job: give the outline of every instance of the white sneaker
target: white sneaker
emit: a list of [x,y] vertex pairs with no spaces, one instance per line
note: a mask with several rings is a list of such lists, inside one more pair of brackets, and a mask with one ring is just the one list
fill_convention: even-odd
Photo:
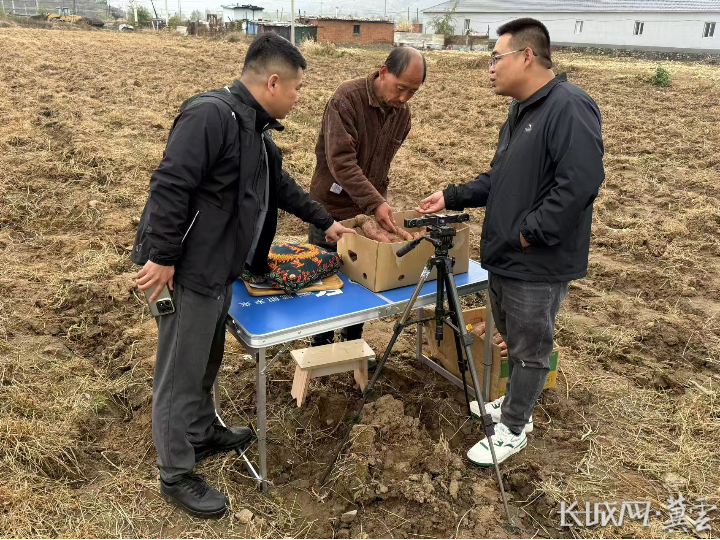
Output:
[[[513,434],[504,424],[500,423],[496,425],[495,434],[492,439],[498,464],[501,463],[509,457],[517,453],[527,445],[527,437],[523,431],[518,435]],[[488,445],[488,439],[485,438],[470,449],[467,454],[468,459],[475,464],[482,467],[487,467],[493,465],[492,455]]]
[[[497,424],[501,422],[501,406],[505,397],[504,395],[491,402],[485,404],[486,413],[490,415],[494,423]],[[470,404],[471,414],[477,418],[480,418],[480,411],[478,401],[471,401]],[[534,426],[532,416],[531,416],[524,429],[525,434],[533,431]]]

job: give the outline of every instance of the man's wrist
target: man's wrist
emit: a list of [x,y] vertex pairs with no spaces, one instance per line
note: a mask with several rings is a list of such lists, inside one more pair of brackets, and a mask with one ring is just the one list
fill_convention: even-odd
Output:
[[464,208],[458,206],[457,195],[457,185],[451,184],[446,187],[442,192],[446,210],[462,211]]
[[383,199],[382,199],[378,202],[374,202],[370,204],[370,205],[366,207],[366,211],[365,213],[369,215],[370,214],[374,215],[376,211],[377,211],[379,207],[386,203],[387,202]]
[[525,222],[522,222],[520,229],[520,233],[523,238],[528,245],[535,243],[535,238]]

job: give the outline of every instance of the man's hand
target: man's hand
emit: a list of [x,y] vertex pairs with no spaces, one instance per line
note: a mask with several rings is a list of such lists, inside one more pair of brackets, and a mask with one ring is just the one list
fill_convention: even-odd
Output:
[[529,246],[530,245],[525,239],[521,232],[520,234],[520,241],[522,248],[525,248]]
[[335,243],[339,241],[343,234],[356,234],[356,230],[348,228],[344,226],[339,222],[335,221],[331,227],[325,231],[326,237],[326,241],[331,243]]
[[169,290],[173,291],[173,285],[172,281],[174,273],[174,266],[164,266],[148,261],[135,277],[136,283],[139,289],[143,291],[152,288],[154,291],[149,300],[154,301],[160,293],[165,285],[168,285]]
[[440,191],[433,194],[420,202],[419,206],[416,209],[419,213],[424,214],[432,214],[441,211],[445,209],[445,203],[443,193]]
[[391,232],[397,234],[397,230],[392,210],[388,204],[385,202],[380,205],[374,210],[374,216],[376,220],[381,226],[385,231]]

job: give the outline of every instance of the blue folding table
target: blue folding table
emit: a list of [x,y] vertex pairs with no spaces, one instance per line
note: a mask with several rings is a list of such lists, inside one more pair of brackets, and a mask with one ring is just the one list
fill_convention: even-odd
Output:
[[[336,291],[306,292],[291,295],[256,297],[251,296],[240,279],[233,284],[233,296],[227,323],[230,331],[256,360],[256,382],[257,430],[260,472],[257,480],[263,490],[267,489],[266,408],[266,382],[267,376],[266,349],[320,333],[401,313],[406,307],[416,286],[411,286],[374,293],[339,273],[344,284],[343,288]],[[487,290],[488,285],[487,273],[476,261],[470,261],[469,272],[454,276],[460,297]],[[463,382],[424,355],[422,349],[422,324],[417,325],[417,358],[437,372],[461,387]],[[424,286],[414,306],[419,310],[436,302],[436,281],[429,281]],[[484,375],[485,388],[483,392],[487,398],[489,377]],[[488,309],[488,324],[492,333],[492,319]],[[490,359],[491,355],[486,351],[485,358]],[[215,391],[216,401],[218,397],[216,385]]]

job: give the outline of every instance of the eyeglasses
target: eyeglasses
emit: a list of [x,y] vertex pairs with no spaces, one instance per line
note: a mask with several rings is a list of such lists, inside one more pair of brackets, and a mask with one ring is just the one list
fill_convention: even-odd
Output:
[[[491,68],[495,66],[500,58],[508,55],[513,54],[520,52],[524,52],[529,47],[501,54],[493,55],[489,58],[488,67]],[[538,56],[537,52],[531,50],[534,56]]]

